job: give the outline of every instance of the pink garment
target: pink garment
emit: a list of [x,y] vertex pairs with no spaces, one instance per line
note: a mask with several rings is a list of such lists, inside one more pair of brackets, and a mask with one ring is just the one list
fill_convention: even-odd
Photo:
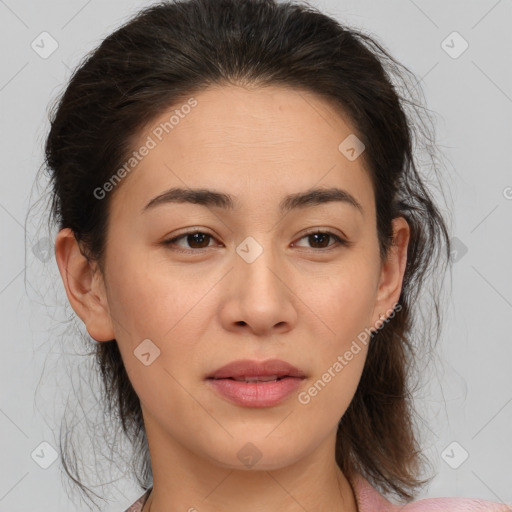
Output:
[[[447,498],[426,498],[404,505],[394,505],[380,494],[362,475],[356,474],[351,483],[354,491],[358,508],[358,512],[512,512],[512,505],[502,504],[481,499],[449,497]],[[124,512],[141,512],[146,499],[149,497],[150,489],[131,506]]]
[[148,489],[139,499],[128,508],[125,512],[141,512],[144,504],[147,499],[148,498],[151,491],[151,489]]
[[404,505],[394,505],[380,494],[362,475],[358,474],[354,477],[352,484],[355,495],[359,512],[467,512],[512,512],[512,505],[503,504],[474,498],[446,497],[432,498],[426,498]]

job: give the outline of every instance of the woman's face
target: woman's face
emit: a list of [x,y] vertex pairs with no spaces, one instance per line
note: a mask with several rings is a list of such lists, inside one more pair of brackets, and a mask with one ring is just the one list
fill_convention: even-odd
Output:
[[[406,252],[395,245],[386,265],[380,264],[373,189],[349,121],[342,118],[322,99],[310,93],[278,87],[250,90],[232,86],[210,88],[164,113],[144,130],[135,146],[140,162],[123,177],[111,199],[104,283],[95,290],[104,309],[104,321],[80,311],[90,334],[96,340],[116,339],[131,381],[141,401],[148,437],[163,446],[174,447],[225,467],[242,468],[250,458],[262,469],[283,467],[327,445],[332,452],[336,429],[357,388],[367,352],[368,330],[379,326],[379,312],[388,316],[399,297]],[[210,378],[218,369],[236,360],[263,360],[279,359],[301,370],[303,378],[286,377],[276,383],[245,383],[226,378],[215,382]],[[221,194],[222,200],[190,202],[160,196],[175,187],[187,193],[200,189]],[[309,201],[299,200],[303,193],[340,189],[344,193],[312,196]],[[406,234],[406,224],[399,218],[394,225]],[[336,236],[350,244],[338,243]],[[178,237],[172,245],[165,242]]]

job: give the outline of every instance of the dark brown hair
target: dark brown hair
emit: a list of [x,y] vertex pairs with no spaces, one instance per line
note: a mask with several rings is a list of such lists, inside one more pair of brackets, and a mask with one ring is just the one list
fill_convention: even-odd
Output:
[[[267,0],[188,0],[156,3],[142,10],[107,38],[82,61],[51,113],[51,128],[45,145],[45,161],[52,187],[50,222],[61,228],[71,228],[87,255],[102,268],[106,243],[108,211],[113,192],[99,201],[92,192],[109,180],[134,149],[133,142],[145,126],[170,107],[212,85],[266,86],[280,85],[312,92],[327,100],[332,108],[345,113],[365,146],[364,161],[372,180],[376,202],[378,237],[383,261],[392,242],[392,218],[404,216],[412,229],[407,262],[400,299],[401,311],[372,337],[364,369],[356,394],[339,424],[336,449],[336,461],[347,476],[358,470],[383,492],[395,493],[399,498],[410,500],[426,481],[418,479],[425,461],[418,442],[412,398],[415,361],[439,337],[441,320],[439,302],[442,278],[449,262],[450,246],[447,225],[425,184],[430,177],[438,178],[438,163],[434,146],[433,123],[421,103],[421,87],[411,72],[395,60],[374,37],[336,21],[308,4]],[[124,433],[138,449],[133,469],[142,488],[150,487],[152,475],[139,400],[127,376],[116,341],[96,343],[94,353],[103,385],[105,407],[115,415]],[[62,461],[69,476],[86,492],[67,448],[69,432],[66,432]],[[428,293],[432,308],[430,316],[416,308],[421,293]],[[419,174],[418,151],[426,151],[425,176]]]

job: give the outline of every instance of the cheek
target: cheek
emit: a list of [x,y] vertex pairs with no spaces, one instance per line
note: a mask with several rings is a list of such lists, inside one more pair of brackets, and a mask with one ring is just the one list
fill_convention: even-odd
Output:
[[318,286],[314,295],[315,307],[328,329],[325,330],[326,334],[338,347],[350,338],[355,336],[366,327],[370,327],[373,309],[376,297],[377,279],[374,269],[369,266],[357,265],[347,266],[338,271],[334,271],[330,277],[323,282],[323,286]]
[[[344,415],[355,394],[361,377],[367,352],[366,347],[361,346],[358,353],[349,361],[343,359],[344,350],[331,358],[311,380],[310,384],[297,396],[298,408],[308,420],[306,428],[310,429],[309,436],[318,435],[319,431],[327,432],[333,428]],[[335,359],[339,355],[343,363]]]
[[315,342],[313,358],[317,363],[317,372],[310,387],[298,402],[323,415],[329,415],[332,421],[342,416],[351,401],[356,390],[363,370],[370,338],[369,329],[371,325],[377,282],[377,273],[373,262],[369,263],[362,258],[355,258],[352,265],[345,265],[327,279],[323,288],[318,288],[315,297],[317,310],[323,326],[319,344]]
[[204,291],[200,281],[193,282],[184,276],[154,265],[141,265],[132,259],[124,261],[112,269],[109,275],[109,308],[116,323],[121,324],[119,333],[121,340],[125,339],[128,332],[134,344],[140,338],[152,338],[160,340],[171,333],[176,325],[179,330],[179,323],[199,300]]
[[181,384],[183,377],[179,372],[185,367],[188,373],[196,374],[199,370],[195,367],[200,358],[197,357],[195,340],[199,339],[199,327],[194,331],[197,324],[191,321],[201,312],[199,307],[194,308],[207,290],[206,286],[195,286],[195,292],[189,292],[194,288],[186,279],[165,275],[156,268],[137,265],[135,261],[126,260],[112,269],[109,275],[109,305],[114,322],[116,338],[128,376],[139,398],[153,411],[184,410],[191,407],[190,395],[186,392]]
[[[202,281],[197,277],[164,270],[164,266],[140,265],[133,256],[112,268],[109,274],[109,305],[114,324],[115,335],[126,368],[135,387],[138,383],[146,389],[162,389],[162,385],[173,387],[174,380],[172,374],[181,380],[183,368],[190,372],[198,371],[201,360],[197,353],[204,329],[209,325],[204,319],[208,313],[206,309],[208,302],[204,299],[212,285],[207,279]],[[139,355],[149,353],[148,360],[155,361],[146,367]],[[151,401],[151,390],[146,398]],[[179,385],[174,390],[179,395]]]
[[[316,293],[316,306],[321,313],[319,316],[323,325],[322,332],[324,333],[312,347],[311,359],[315,361],[315,374],[311,379],[310,385],[298,397],[299,407],[304,407],[309,417],[320,418],[326,426],[336,424],[346,411],[356,391],[364,366],[370,339],[369,330],[374,302],[374,294],[375,280],[367,268],[365,272],[339,273],[336,279],[330,279],[330,286],[323,289],[324,293]],[[319,428],[316,424],[311,426],[312,430]]]

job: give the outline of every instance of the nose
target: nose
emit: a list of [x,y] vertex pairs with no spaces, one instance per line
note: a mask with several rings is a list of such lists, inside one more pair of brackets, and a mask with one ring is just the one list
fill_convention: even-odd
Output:
[[225,329],[233,331],[248,331],[259,336],[263,336],[286,332],[293,328],[297,320],[297,305],[298,299],[294,291],[293,277],[290,268],[272,250],[269,244],[255,257],[246,258],[243,250],[249,246],[249,252],[255,248],[250,246],[250,241],[246,247],[243,243],[238,249],[234,265],[229,277],[230,281],[221,313],[221,320]]

